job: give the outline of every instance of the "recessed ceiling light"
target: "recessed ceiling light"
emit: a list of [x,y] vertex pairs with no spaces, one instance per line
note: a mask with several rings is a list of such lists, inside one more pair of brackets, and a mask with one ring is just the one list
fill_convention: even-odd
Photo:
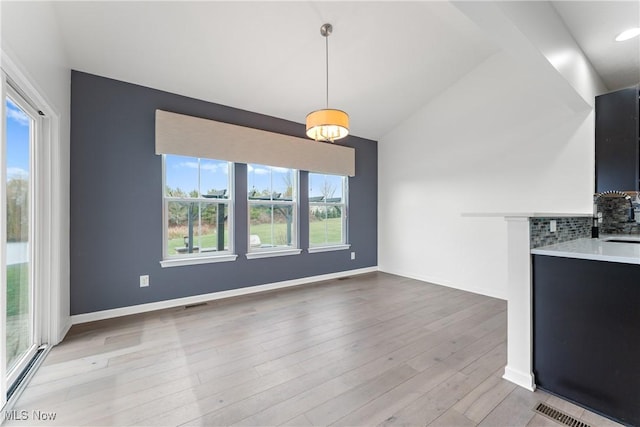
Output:
[[618,35],[615,39],[617,41],[624,41],[640,35],[640,28],[636,27],[637,28],[631,28],[624,31]]

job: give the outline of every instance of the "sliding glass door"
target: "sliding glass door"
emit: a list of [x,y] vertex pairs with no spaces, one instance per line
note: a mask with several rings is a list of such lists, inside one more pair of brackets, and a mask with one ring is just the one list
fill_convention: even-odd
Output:
[[2,240],[4,247],[4,264],[0,270],[4,280],[5,308],[4,366],[2,370],[6,388],[9,390],[31,360],[39,344],[36,298],[34,251],[35,243],[34,229],[35,205],[34,153],[41,121],[37,111],[15,90],[9,85],[5,83],[4,100],[4,134],[2,140],[2,179],[3,208],[5,224]]

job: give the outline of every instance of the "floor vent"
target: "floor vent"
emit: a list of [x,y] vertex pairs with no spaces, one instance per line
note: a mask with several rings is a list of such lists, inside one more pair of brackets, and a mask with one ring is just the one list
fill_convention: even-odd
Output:
[[543,403],[539,403],[534,410],[538,413],[547,417],[557,422],[570,427],[591,427],[590,425],[579,420],[559,410],[547,405]]
[[208,304],[205,302],[202,303],[197,303],[189,305],[185,305],[184,307],[185,309],[189,309],[204,306]]
[[341,277],[337,279],[337,280],[341,281],[350,279],[351,277],[349,276],[345,276],[347,277]]

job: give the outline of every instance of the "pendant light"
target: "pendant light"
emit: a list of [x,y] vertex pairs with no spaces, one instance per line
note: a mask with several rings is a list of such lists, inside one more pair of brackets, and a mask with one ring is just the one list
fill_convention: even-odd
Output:
[[328,105],[329,93],[328,64],[328,37],[332,32],[333,28],[331,24],[327,23],[322,25],[320,31],[322,36],[325,37],[326,51],[326,108],[309,113],[306,118],[306,133],[308,137],[317,141],[331,142],[346,137],[349,132],[349,115],[343,111],[334,109],[329,109]]

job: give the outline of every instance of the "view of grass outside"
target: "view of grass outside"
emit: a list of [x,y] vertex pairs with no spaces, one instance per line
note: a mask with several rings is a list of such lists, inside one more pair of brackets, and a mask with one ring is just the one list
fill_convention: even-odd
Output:
[[311,246],[329,243],[338,244],[343,243],[342,232],[342,218],[326,218],[328,219],[310,221],[309,226],[309,240]]
[[29,338],[30,332],[29,311],[29,294],[28,263],[7,265],[7,366],[11,367],[16,360],[26,349],[30,345]]
[[[174,227],[169,228],[168,255],[175,255],[181,253],[176,250],[178,249],[185,248],[185,241],[184,237],[188,235],[188,230],[186,226]],[[215,227],[202,227],[201,230],[202,234],[198,238],[196,230],[194,228],[194,246],[205,249],[213,249],[217,248],[218,239]],[[229,237],[228,228],[225,223],[224,246],[228,249]]]
[[15,316],[25,312],[28,310],[28,285],[28,263],[24,263],[20,264],[7,265],[7,317]]
[[290,204],[281,205],[259,204],[250,204],[249,214],[250,213],[249,235],[258,236],[260,243],[260,247],[266,248],[276,246],[295,246],[295,218],[294,207]]
[[[329,243],[338,243],[342,242],[342,227],[341,218],[330,218],[323,220],[315,220],[310,222],[310,241],[311,245],[316,245],[325,243],[325,235]],[[259,236],[261,242],[271,242],[271,223],[251,225],[251,233]],[[216,247],[217,243],[217,234],[212,231],[208,234],[204,234],[200,236],[200,243],[202,248]],[[183,230],[182,234],[178,232],[179,237],[171,238],[168,243],[169,254],[174,255],[178,253],[174,249],[184,247]],[[277,242],[282,239],[283,243],[286,239],[286,224],[282,223],[274,223],[274,233]],[[228,245],[228,232],[225,235],[225,246]]]

